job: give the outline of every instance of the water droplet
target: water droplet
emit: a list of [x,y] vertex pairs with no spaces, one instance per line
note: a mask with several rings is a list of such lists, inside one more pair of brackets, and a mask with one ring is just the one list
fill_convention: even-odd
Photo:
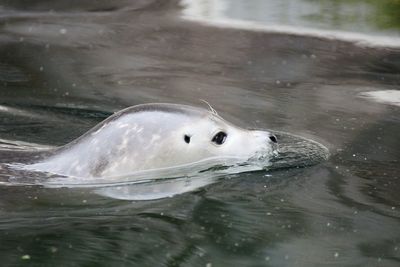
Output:
[[27,255],[24,255],[20,258],[23,260],[30,260],[31,259],[30,255],[26,254]]

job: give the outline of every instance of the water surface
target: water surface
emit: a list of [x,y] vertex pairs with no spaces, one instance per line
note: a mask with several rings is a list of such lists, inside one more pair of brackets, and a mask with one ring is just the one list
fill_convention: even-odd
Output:
[[[400,261],[399,153],[400,111],[398,106],[361,97],[365,92],[400,89],[400,51],[397,47],[365,46],[335,39],[210,26],[195,22],[182,20],[183,4],[177,1],[138,1],[45,1],[3,1],[0,6],[0,138],[52,146],[69,142],[115,111],[138,103],[165,102],[199,105],[201,98],[207,101],[226,119],[242,127],[271,129],[297,134],[320,142],[329,147],[331,154],[329,161],[309,167],[240,174],[174,197],[148,201],[132,201],[118,200],[90,193],[87,189],[67,189],[24,186],[16,187],[0,186],[0,257],[4,266],[30,265],[35,266],[71,265],[128,266],[398,266]],[[8,150],[0,156],[5,160],[22,160],[23,155]],[[384,27],[383,35],[398,31],[398,24],[390,23],[395,27]],[[376,35],[377,29],[366,26],[365,34]],[[350,30],[332,25],[333,29]],[[242,16],[258,17],[244,12]],[[310,22],[310,27],[319,23]]]

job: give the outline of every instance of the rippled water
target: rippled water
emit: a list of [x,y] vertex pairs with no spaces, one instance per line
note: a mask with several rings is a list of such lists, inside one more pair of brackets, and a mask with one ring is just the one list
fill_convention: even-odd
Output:
[[197,22],[182,20],[182,5],[177,1],[97,1],[95,6],[91,1],[36,1],[28,5],[26,1],[3,1],[0,7],[0,139],[16,141],[0,154],[0,158],[6,162],[31,159],[32,154],[20,151],[36,142],[45,147],[66,144],[114,112],[124,107],[147,102],[168,102],[199,105],[201,99],[208,101],[224,118],[242,127],[272,129],[299,135],[320,142],[329,148],[331,155],[328,161],[313,166],[237,174],[174,197],[148,201],[118,200],[92,193],[87,189],[47,188],[35,186],[0,186],[0,257],[4,266],[28,264],[35,266],[71,265],[134,266],[398,266],[400,261],[400,206],[399,154],[400,110],[396,101],[382,101],[382,95],[364,98],[366,92],[398,90],[400,81],[400,50],[393,46],[362,46],[343,40],[265,31],[207,26]]

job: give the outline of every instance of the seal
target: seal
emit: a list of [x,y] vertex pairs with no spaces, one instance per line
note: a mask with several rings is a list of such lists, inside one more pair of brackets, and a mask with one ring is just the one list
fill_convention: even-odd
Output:
[[266,131],[242,129],[222,119],[213,109],[207,110],[202,108],[176,104],[160,103],[156,104],[143,104],[127,108],[114,114],[74,141],[56,149],[49,155],[37,162],[26,165],[26,169],[51,173],[66,176],[89,178],[116,177],[130,174],[140,171],[174,168],[198,162],[206,161],[211,163],[214,161],[241,164],[253,159],[261,159],[267,162],[273,154],[275,145],[278,141],[274,135]]

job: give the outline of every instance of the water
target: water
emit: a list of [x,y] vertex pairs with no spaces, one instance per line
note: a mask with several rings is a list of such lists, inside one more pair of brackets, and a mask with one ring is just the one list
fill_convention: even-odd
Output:
[[[148,201],[119,200],[90,193],[87,189],[47,188],[31,186],[0,186],[0,257],[4,266],[30,265],[35,266],[71,265],[132,266],[398,266],[400,259],[399,135],[400,126],[398,101],[388,101],[379,94],[365,96],[367,92],[398,90],[400,79],[400,50],[395,46],[373,45],[364,46],[345,38],[338,40],[317,36],[264,31],[261,24],[257,31],[209,26],[193,21],[182,21],[182,5],[175,1],[149,1],[98,1],[95,6],[91,1],[63,2],[36,1],[28,5],[26,1],[4,1],[0,6],[1,31],[0,40],[0,138],[19,142],[16,147],[21,148],[35,142],[44,146],[55,146],[69,142],[115,111],[127,106],[151,102],[167,102],[202,105],[200,99],[206,100],[227,120],[244,127],[269,129],[296,134],[322,143],[330,149],[331,156],[328,161],[304,168],[294,168],[239,174],[173,197]],[[395,20],[388,20],[390,11],[376,15],[388,23],[378,30],[366,22],[361,32],[367,36],[393,37],[399,25]],[[303,26],[351,32],[355,29],[320,20]],[[9,161],[27,159],[31,156],[11,147],[1,157]],[[362,5],[375,14],[379,9],[373,0]],[[245,10],[241,19],[258,18]],[[379,1],[392,4],[396,7],[396,1]],[[344,2],[335,1],[348,10]]]
[[217,0],[213,1],[193,0],[183,0],[185,7],[181,16],[187,20],[215,26],[243,28],[241,29],[283,33],[294,35],[309,36],[348,41],[364,46],[400,47],[400,38],[399,34],[400,24],[399,18],[400,6],[396,0],[371,1],[357,0],[350,1],[336,0],[284,0],[280,1],[268,0],[254,0],[250,2],[239,0]]
[[400,6],[396,1],[390,0],[377,1],[371,0],[367,1],[359,0],[348,1],[342,0],[284,0],[280,1],[266,0],[240,1],[242,0],[220,0],[212,1],[190,0],[184,0],[185,8],[183,14],[192,17],[201,17],[214,20],[225,19],[260,22],[266,26],[273,25],[304,27],[331,30],[335,30],[366,33],[370,35],[378,36],[391,35],[399,36],[400,22],[398,15]]

